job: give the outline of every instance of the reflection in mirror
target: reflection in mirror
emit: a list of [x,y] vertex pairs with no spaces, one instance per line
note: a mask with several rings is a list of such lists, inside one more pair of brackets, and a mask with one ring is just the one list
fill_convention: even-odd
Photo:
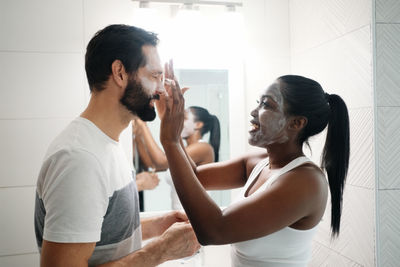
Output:
[[[219,153],[219,161],[227,160],[230,156],[229,145],[229,115],[228,70],[218,69],[219,70],[205,69],[176,69],[175,73],[180,83],[181,87],[187,87],[191,88],[185,94],[185,103],[186,107],[193,106],[199,106],[205,108],[212,114],[217,116],[220,122],[221,134],[221,141]],[[171,209],[171,186],[167,181],[168,172],[157,172],[160,180],[159,184],[155,189],[144,191],[144,211],[158,211]],[[222,191],[209,191],[210,195],[219,206],[227,206],[230,202],[230,190]],[[160,120],[157,118],[156,120],[147,124],[154,138],[162,149],[159,139]],[[209,134],[205,134],[202,139],[208,143],[209,138]]]

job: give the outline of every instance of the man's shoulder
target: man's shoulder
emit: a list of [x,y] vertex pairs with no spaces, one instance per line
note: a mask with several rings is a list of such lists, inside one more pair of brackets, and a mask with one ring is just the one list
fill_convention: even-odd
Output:
[[78,117],[69,124],[51,143],[48,149],[44,160],[54,157],[60,154],[72,153],[76,156],[80,156],[84,157],[90,155],[97,157],[105,149],[106,145],[103,139],[99,138],[98,134],[92,126],[85,122],[83,118]]

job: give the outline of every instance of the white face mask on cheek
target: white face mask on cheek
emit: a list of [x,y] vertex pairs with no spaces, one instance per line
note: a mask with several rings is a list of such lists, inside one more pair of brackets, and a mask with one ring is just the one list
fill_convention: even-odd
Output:
[[194,115],[189,110],[187,117],[184,122],[183,129],[181,135],[182,138],[187,138],[192,135],[194,134],[196,128],[196,124],[194,120]]

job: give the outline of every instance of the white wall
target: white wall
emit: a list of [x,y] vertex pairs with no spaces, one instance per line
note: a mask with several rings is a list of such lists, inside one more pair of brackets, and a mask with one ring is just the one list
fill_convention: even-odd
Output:
[[400,1],[394,0],[374,0],[375,10],[373,15],[375,19],[375,45],[376,49],[375,56],[375,75],[376,85],[375,92],[376,100],[375,104],[376,120],[376,152],[377,158],[376,162],[377,168],[377,215],[377,262],[379,266],[398,266],[400,259],[400,172],[398,167],[400,164],[400,111]]
[[[339,94],[343,97],[349,108],[351,135],[351,151],[349,171],[344,195],[341,234],[337,240],[330,242],[330,209],[329,205],[314,243],[313,256],[311,266],[375,266],[375,199],[374,138],[373,123],[374,119],[373,98],[372,35],[371,29],[372,7],[371,0],[289,0],[291,32],[290,36],[292,73],[307,76],[320,82],[326,92]],[[313,149],[313,159],[319,163],[324,138],[323,134],[311,141]]]
[[[96,31],[111,23],[130,23],[134,6],[130,0],[35,0],[1,0],[0,5],[0,152],[0,230],[0,266],[38,266],[38,258],[33,229],[33,212],[35,185],[42,158],[49,143],[66,124],[80,113],[88,101],[89,95],[83,66],[85,45]],[[244,64],[244,80],[245,100],[237,105],[245,105],[246,116],[237,118],[246,125],[260,91],[270,84],[277,77],[290,72],[311,77],[321,82],[328,92],[341,94],[349,105],[352,127],[352,143],[350,172],[344,198],[342,237],[331,244],[329,238],[329,219],[327,215],[315,242],[312,266],[330,265],[345,266],[374,266],[374,240],[375,184],[374,167],[373,112],[371,20],[371,0],[244,0],[243,11],[247,36],[246,50]],[[383,116],[380,126],[381,140],[392,140],[398,145],[399,114],[399,94],[395,87],[400,82],[395,79],[388,81],[384,75],[377,75],[377,83],[384,92],[378,99],[378,119]],[[393,208],[389,211],[379,209],[380,219],[389,222],[388,227],[380,227],[380,235],[385,238],[398,232],[399,206],[393,199],[399,199],[399,183],[394,169],[381,168],[379,172],[379,199],[381,206],[391,204]],[[399,1],[376,1],[381,3],[377,17],[378,51],[385,52],[388,46],[378,40],[389,40],[392,31],[398,35],[398,16],[390,12]],[[381,251],[385,251],[394,258],[399,246],[394,242],[380,243]],[[395,151],[393,143],[382,143],[380,155]],[[393,58],[391,71],[399,69],[395,51],[387,59]],[[252,150],[244,141],[236,144],[242,150]],[[380,156],[384,163],[397,158]],[[313,156],[318,155],[318,138]],[[386,88],[388,83],[392,86],[387,97]],[[123,136],[129,144],[129,131]],[[385,68],[378,56],[377,65]],[[238,135],[247,136],[247,128]],[[397,48],[399,39],[393,39]],[[394,127],[384,128],[388,123]],[[391,216],[394,210],[398,215]]]
[[[89,92],[84,71],[84,52],[86,44],[95,31],[112,22],[127,22],[130,16],[129,9],[132,3],[128,0],[124,1],[40,0],[35,1],[25,0],[18,1],[10,0],[1,0],[0,5],[0,68],[1,72],[0,87],[0,214],[0,266],[39,266],[39,259],[34,235],[33,218],[35,186],[42,159],[51,140],[74,118],[80,114],[89,99]],[[127,153],[129,156],[130,143],[129,130],[120,137],[127,145]]]
[[[33,217],[35,186],[42,159],[51,140],[74,118],[83,110],[90,96],[84,71],[84,55],[86,44],[96,31],[111,23],[131,23],[135,5],[129,0],[35,0],[0,0],[0,68],[1,72],[0,87],[0,215],[0,266],[39,266],[39,261],[33,227]],[[234,86],[242,91],[235,92],[243,102],[233,103],[245,109],[249,115],[259,91],[270,83],[273,79],[289,70],[288,21],[288,1],[274,0],[245,0],[243,10],[249,33],[248,52],[244,62],[245,80]],[[233,149],[236,155],[245,150],[247,130],[242,130],[233,136],[236,141]],[[233,125],[246,125],[249,117],[242,114],[231,117]],[[129,130],[122,135],[122,141],[127,144],[127,154],[130,155]],[[249,95],[251,105],[247,108],[243,90]],[[243,74],[242,69],[236,72]]]
[[263,90],[273,83],[276,78],[290,72],[289,10],[289,0],[248,0],[244,2],[243,10],[245,27],[246,42],[244,68],[245,78],[245,121],[245,133],[244,138],[246,141],[246,151],[256,150],[247,143],[248,133],[251,118],[250,113],[257,105],[256,102],[259,98]]

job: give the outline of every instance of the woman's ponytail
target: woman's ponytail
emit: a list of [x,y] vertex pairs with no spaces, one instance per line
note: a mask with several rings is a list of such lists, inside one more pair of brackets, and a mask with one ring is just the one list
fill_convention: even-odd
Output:
[[210,131],[209,142],[212,147],[213,147],[214,153],[214,161],[217,162],[218,162],[219,158],[220,138],[220,124],[218,118],[214,115],[210,115]]
[[201,136],[202,136],[207,133],[210,132],[209,140],[209,144],[213,147],[214,153],[214,160],[216,163],[219,159],[220,137],[220,125],[219,120],[215,115],[211,115],[208,111],[207,109],[197,106],[192,106],[188,108],[193,112],[193,113],[195,117],[195,121],[199,121],[203,122],[203,126],[201,129]]
[[340,229],[340,222],[342,210],[342,200],[345,182],[349,164],[350,146],[349,120],[348,111],[345,103],[341,97],[334,94],[331,95],[325,94],[330,107],[330,114],[325,145],[322,153],[321,166],[326,172],[328,176],[330,192],[331,194],[331,228],[333,237],[338,236]]

